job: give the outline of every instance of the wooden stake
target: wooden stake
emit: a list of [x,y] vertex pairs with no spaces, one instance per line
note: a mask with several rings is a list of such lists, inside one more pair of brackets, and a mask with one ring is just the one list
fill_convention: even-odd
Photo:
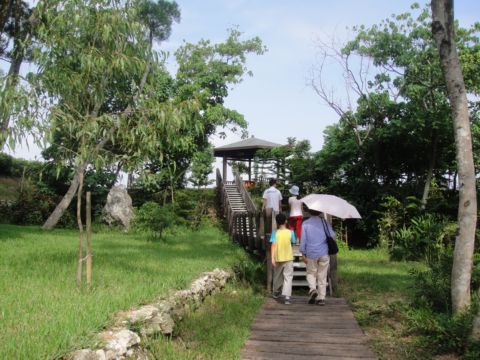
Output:
[[83,225],[81,217],[81,213],[82,195],[83,186],[84,172],[82,171],[80,175],[78,191],[77,192],[77,221],[79,229],[79,247],[77,267],[77,287],[80,288],[82,283],[82,274],[83,252]]
[[86,284],[88,289],[90,288],[91,280],[92,259],[91,248],[91,193],[89,190],[86,194]]

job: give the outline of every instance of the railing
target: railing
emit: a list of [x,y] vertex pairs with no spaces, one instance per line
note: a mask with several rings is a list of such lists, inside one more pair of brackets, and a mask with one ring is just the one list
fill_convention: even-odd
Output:
[[[249,252],[259,256],[266,261],[267,273],[267,290],[271,292],[272,277],[273,271],[271,263],[271,256],[269,239],[274,227],[274,220],[272,215],[272,209],[266,209],[259,211],[251,198],[249,193],[239,175],[235,173],[235,180],[230,182],[225,182],[222,177],[218,168],[216,174],[217,192],[220,214],[223,216],[227,230],[232,240],[239,244]],[[234,211],[229,199],[225,185],[235,185],[239,192],[246,206],[246,211]],[[337,281],[336,272],[337,268],[336,255],[330,256],[330,266],[329,279],[335,292],[337,285]]]

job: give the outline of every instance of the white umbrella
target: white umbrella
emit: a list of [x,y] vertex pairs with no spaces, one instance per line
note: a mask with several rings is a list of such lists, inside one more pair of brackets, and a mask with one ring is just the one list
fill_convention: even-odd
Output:
[[344,219],[349,218],[354,218],[358,219],[362,217],[361,216],[355,207],[343,199],[333,195],[321,194],[310,194],[301,199],[300,199],[309,209],[314,210],[328,214],[337,217]]

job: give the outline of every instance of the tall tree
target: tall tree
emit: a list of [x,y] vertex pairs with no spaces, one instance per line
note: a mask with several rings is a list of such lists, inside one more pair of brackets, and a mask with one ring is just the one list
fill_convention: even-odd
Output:
[[[354,178],[351,183],[356,183],[359,175],[377,183],[381,187],[398,185],[404,188],[407,184],[412,191],[407,195],[415,195],[422,199],[423,207],[427,206],[432,181],[443,181],[455,166],[455,151],[448,100],[435,44],[431,30],[431,16],[428,8],[421,9],[416,3],[411,12],[393,16],[371,27],[362,26],[354,27],[355,38],[338,50],[325,43],[321,43],[325,60],[333,58],[335,64],[339,64],[351,90],[346,92],[356,95],[356,101],[349,101],[345,107],[332,96],[321,76],[324,63],[320,63],[313,85],[318,95],[341,116],[339,132],[331,132],[337,135],[349,130],[353,132],[354,145],[359,149],[353,155],[353,164],[357,164],[357,170],[346,162],[349,171],[342,173],[343,178],[350,173]],[[478,24],[466,29],[457,26],[457,44],[461,50],[460,55],[465,58],[470,78],[468,92],[475,93],[478,88],[473,80],[477,78],[475,56],[478,51]],[[422,153],[422,157],[406,157],[401,155],[408,153]],[[360,66],[355,64],[354,58],[358,58]],[[394,147],[396,152],[384,151]],[[332,151],[328,156],[336,157]]]
[[469,117],[467,95],[460,62],[456,47],[453,0],[432,0],[431,4],[432,12],[432,33],[438,48],[441,66],[444,76],[453,119],[459,182],[458,233],[455,244],[451,286],[452,306],[455,313],[466,309],[471,303],[471,289],[470,289],[477,216],[477,201],[475,172],[472,149],[472,140]]
[[[52,135],[57,133],[56,128],[62,128],[63,140],[68,146],[59,146],[60,158],[74,160],[76,170],[70,188],[44,225],[44,230],[54,227],[74,196],[86,167],[91,163],[100,166],[123,158],[131,162],[140,161],[154,153],[158,156],[163,156],[163,149],[158,146],[158,138],[179,143],[178,138],[172,136],[187,117],[185,109],[195,105],[191,102],[185,104],[162,101],[163,84],[161,80],[165,71],[162,58],[152,48],[148,29],[139,19],[139,2],[96,0],[82,2],[66,0],[60,2],[54,7],[47,7],[45,2],[40,2],[38,8],[47,22],[38,33],[39,46],[35,51],[35,59],[40,71],[33,78],[35,87],[52,99],[52,106],[48,109]],[[51,142],[57,138],[50,137]]]
[[10,63],[8,71],[0,80],[0,150],[3,148],[9,137],[13,146],[15,136],[21,135],[23,128],[29,128],[20,122],[13,125],[11,119],[15,112],[15,102],[18,106],[18,98],[21,97],[24,103],[27,101],[26,95],[23,89],[17,89],[20,81],[20,70],[23,62],[27,55],[27,51],[29,47],[32,35],[32,24],[38,20],[32,12],[27,3],[21,0],[9,0],[2,3],[0,14],[0,56],[6,61]]
[[[232,131],[246,131],[247,123],[242,114],[225,106],[224,101],[233,85],[240,83],[246,75],[251,75],[246,66],[247,54],[261,54],[266,50],[258,36],[244,41],[241,37],[242,33],[236,29],[231,29],[226,40],[219,43],[213,43],[208,40],[202,40],[195,44],[191,43],[184,43],[175,53],[176,60],[179,66],[173,83],[172,96],[175,101],[198,101],[198,107],[178,133],[183,141],[191,146],[180,148],[169,148],[168,157],[147,164],[147,168],[152,172],[159,183],[169,178],[177,183],[183,183],[184,176],[193,158],[197,152],[203,153],[210,147],[209,137],[224,128],[228,128]],[[170,191],[173,195],[173,181],[170,181]]]

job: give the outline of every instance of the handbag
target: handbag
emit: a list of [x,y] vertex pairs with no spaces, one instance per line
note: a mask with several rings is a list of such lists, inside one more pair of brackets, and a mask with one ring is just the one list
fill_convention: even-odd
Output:
[[328,226],[326,226],[325,221],[326,220],[322,219],[322,223],[326,237],[328,248],[328,254],[331,255],[335,255],[340,251],[336,242],[331,236],[328,229]]

